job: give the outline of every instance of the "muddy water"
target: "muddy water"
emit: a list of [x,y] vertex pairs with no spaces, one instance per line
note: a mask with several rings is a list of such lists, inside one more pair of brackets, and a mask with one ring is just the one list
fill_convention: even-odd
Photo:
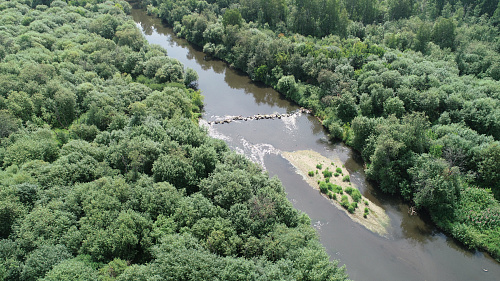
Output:
[[[318,231],[322,243],[331,257],[346,265],[349,276],[354,280],[500,280],[500,265],[483,253],[467,251],[420,217],[408,215],[408,206],[397,200],[384,195],[366,181],[359,158],[347,147],[339,143],[331,143],[328,139],[325,131],[317,119],[307,114],[298,114],[286,118],[271,120],[234,121],[229,124],[207,126],[211,135],[224,140],[235,150],[241,152],[254,161],[262,164],[271,176],[278,176],[284,184],[289,199],[295,207],[307,213],[311,218],[314,226]],[[199,75],[199,86],[205,97],[205,112],[201,123],[223,119],[227,116],[250,116],[258,114],[292,113],[299,109],[296,105],[286,100],[272,89],[263,85],[254,83],[246,76],[229,68],[221,61],[207,59],[200,49],[190,45],[184,40],[175,37],[171,29],[163,26],[160,20],[147,16],[142,10],[134,9],[131,15],[150,43],[158,44],[167,49],[169,56],[178,59],[187,67],[193,68]],[[314,150],[328,157],[339,157],[351,174],[351,181],[361,190],[364,195],[385,209],[391,219],[388,237],[380,237],[351,220],[317,192],[308,186],[287,161],[280,156],[280,151],[292,151],[305,149]]]

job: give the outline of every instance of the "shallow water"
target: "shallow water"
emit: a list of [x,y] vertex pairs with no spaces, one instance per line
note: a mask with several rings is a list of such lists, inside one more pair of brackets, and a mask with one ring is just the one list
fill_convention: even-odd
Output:
[[[199,88],[204,96],[205,110],[201,123],[207,126],[210,134],[227,142],[230,147],[263,166],[271,176],[279,176],[293,205],[309,215],[322,243],[331,257],[346,265],[349,276],[354,280],[500,280],[500,264],[481,252],[466,251],[452,239],[446,236],[422,218],[408,215],[408,206],[399,200],[383,194],[367,182],[359,156],[343,144],[330,142],[324,129],[316,118],[308,114],[299,114],[286,118],[270,120],[233,121],[229,124],[215,124],[208,126],[207,122],[221,119],[226,116],[250,116],[258,114],[295,113],[299,106],[286,100],[273,89],[252,81],[246,76],[230,68],[223,62],[206,58],[200,49],[192,46],[184,40],[175,37],[171,29],[162,25],[161,21],[147,15],[141,9],[133,9],[132,17],[150,43],[158,44],[167,49],[169,56],[178,59],[187,67],[193,68],[199,75]],[[370,200],[385,209],[391,219],[388,237],[382,237],[369,231],[362,226],[350,220],[348,216],[310,187],[286,160],[280,156],[280,151],[315,150],[326,157],[339,157],[351,174],[351,182]]]

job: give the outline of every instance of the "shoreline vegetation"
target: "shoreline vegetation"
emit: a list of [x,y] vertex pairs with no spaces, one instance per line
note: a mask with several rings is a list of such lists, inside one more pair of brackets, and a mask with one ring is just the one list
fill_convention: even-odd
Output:
[[276,5],[266,5],[252,1],[213,2],[178,0],[140,0],[148,13],[162,19],[177,35],[202,48],[207,55],[223,60],[231,66],[248,74],[252,80],[262,81],[302,107],[310,109],[320,119],[332,138],[341,140],[359,152],[366,164],[366,174],[383,192],[401,197],[417,209],[425,209],[438,227],[471,249],[485,250],[500,262],[500,119],[500,58],[498,38],[500,31],[500,7],[493,1],[458,2],[454,5],[440,1],[373,1],[369,7],[362,1],[355,2],[331,0],[325,1],[270,1]]
[[[313,188],[317,190],[334,205],[339,209],[344,211],[352,220],[364,226],[369,230],[382,236],[386,237],[387,233],[387,228],[390,224],[390,219],[382,208],[378,206],[362,195],[357,203],[357,207],[352,213],[346,208],[341,205],[341,201],[342,195],[348,196],[349,204],[355,203],[354,197],[346,192],[350,188],[357,188],[349,181],[344,181],[343,178],[349,174],[342,164],[341,159],[330,159],[317,152],[309,150],[302,150],[304,151],[284,152],[281,155],[295,167],[297,173],[302,176],[305,181]],[[335,190],[328,190],[328,192],[322,192],[320,189],[320,183],[325,181],[328,178],[328,182],[342,188]],[[325,177],[324,171],[331,171],[335,174],[331,177]],[[367,207],[369,212],[365,211]],[[335,173],[339,173],[336,177]]]

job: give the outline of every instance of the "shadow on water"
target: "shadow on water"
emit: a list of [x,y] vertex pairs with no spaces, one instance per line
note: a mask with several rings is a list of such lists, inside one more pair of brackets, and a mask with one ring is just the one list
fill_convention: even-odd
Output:
[[[231,148],[264,165],[271,176],[278,176],[285,187],[288,198],[295,207],[309,215],[322,243],[331,257],[346,265],[348,273],[353,280],[500,280],[500,265],[483,253],[468,251],[436,229],[425,216],[412,216],[408,214],[409,206],[403,203],[400,199],[383,193],[366,180],[361,157],[354,151],[341,143],[331,143],[321,123],[313,116],[300,114],[291,118],[278,120],[238,121],[223,125],[213,125],[209,127],[211,135],[225,140]],[[147,16],[143,10],[133,9],[132,14],[134,20],[141,29],[150,43],[158,44],[167,49],[169,56],[178,59],[187,67],[193,68],[199,75],[199,87],[205,97],[205,121],[216,116],[236,115],[249,116],[257,114],[284,113],[296,112],[298,106],[285,99],[275,91],[259,83],[253,83],[247,76],[230,68],[221,61],[207,58],[199,47],[195,48],[182,39],[176,38],[171,29],[163,26],[160,20]],[[381,237],[367,230],[362,226],[350,220],[348,216],[311,188],[286,160],[280,156],[280,151],[308,150],[316,151],[329,158],[340,158],[351,175],[351,181],[371,201],[385,209],[391,220],[388,237]]]

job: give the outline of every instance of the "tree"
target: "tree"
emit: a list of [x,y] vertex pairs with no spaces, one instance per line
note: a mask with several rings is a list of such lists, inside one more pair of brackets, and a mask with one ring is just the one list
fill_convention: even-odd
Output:
[[65,240],[64,235],[70,227],[76,224],[76,216],[72,213],[64,210],[52,209],[41,206],[37,206],[21,221],[16,234],[19,239],[23,242],[23,246],[27,249],[33,249],[37,246],[41,246],[47,244],[64,244]]
[[387,116],[394,114],[396,117],[401,118],[405,112],[404,103],[397,97],[387,99],[384,103],[384,115]]
[[211,198],[215,204],[229,210],[233,204],[245,202],[251,198],[252,194],[252,186],[249,179],[245,176],[246,172],[236,169],[232,171],[224,171],[212,174],[210,177],[202,181],[200,185],[202,194],[204,194],[207,198]]
[[450,167],[447,162],[442,159],[437,159],[427,154],[422,154],[416,161],[415,166],[409,169],[409,173],[412,178],[412,186],[414,190],[414,201],[417,207],[422,207],[429,208],[437,213],[448,212],[457,202],[461,187],[460,173],[458,167]]
[[357,106],[355,102],[355,100],[351,93],[347,92],[346,92],[341,95],[339,102],[336,109],[337,111],[337,116],[345,123],[349,122],[355,117],[358,115]]
[[98,272],[92,268],[89,264],[77,258],[65,260],[53,267],[46,275],[41,281],[79,281],[94,280],[98,280]]
[[27,93],[23,92],[12,91],[8,96],[6,103],[7,103],[7,107],[9,111],[13,113],[13,115],[25,121],[31,120],[32,116],[34,113],[34,106],[33,102]]
[[23,269],[21,273],[21,279],[29,281],[33,280],[37,280],[42,277],[56,265],[65,260],[72,258],[72,256],[66,247],[62,245],[42,245],[37,249],[32,252],[28,255],[24,264]]
[[199,77],[197,73],[192,69],[191,68],[187,68],[185,72],[184,84],[188,87],[197,88],[197,85]]
[[20,124],[20,120],[15,118],[9,111],[5,110],[0,110],[0,138],[8,137],[9,135],[18,130]]
[[496,198],[500,200],[500,144],[497,142],[492,142],[485,149],[481,150],[479,159],[481,159],[478,165],[479,169],[478,170],[479,174],[484,186],[491,189]]
[[240,11],[237,9],[226,9],[225,13],[224,13],[222,22],[223,22],[224,27],[226,27],[229,25],[236,25],[241,27],[243,21],[242,18]]
[[428,50],[428,43],[432,37],[432,26],[424,22],[419,25],[416,35],[415,42],[414,50],[422,52],[420,53],[426,54]]
[[196,177],[196,173],[194,169],[191,165],[189,159],[184,156],[181,151],[177,151],[177,155],[173,153],[169,155],[162,155],[154,162],[152,171],[156,182],[166,181],[170,183],[179,189],[183,188],[187,188],[191,193],[195,190],[193,185],[194,185]]
[[280,78],[277,84],[276,89],[281,93],[295,101],[299,100],[300,95],[297,83],[295,82],[295,78],[292,74],[291,76],[284,76]]
[[388,9],[389,17],[393,20],[398,20],[403,18],[407,18],[411,16],[413,11],[413,8],[415,4],[415,0],[389,0],[388,3]]
[[432,30],[432,38],[433,42],[440,46],[442,48],[449,48],[453,51],[455,48],[456,26],[452,19],[443,18],[441,17],[436,21]]
[[184,72],[183,68],[181,64],[178,60],[174,59],[170,59],[167,61],[158,69],[157,70],[155,74],[155,78],[158,83],[166,83],[170,82],[177,83],[184,83]]
[[42,160],[48,162],[54,161],[57,157],[59,148],[53,132],[47,129],[39,129],[36,132],[21,134],[16,141],[7,147],[4,158],[4,166],[6,167],[13,164],[20,165],[32,160]]

